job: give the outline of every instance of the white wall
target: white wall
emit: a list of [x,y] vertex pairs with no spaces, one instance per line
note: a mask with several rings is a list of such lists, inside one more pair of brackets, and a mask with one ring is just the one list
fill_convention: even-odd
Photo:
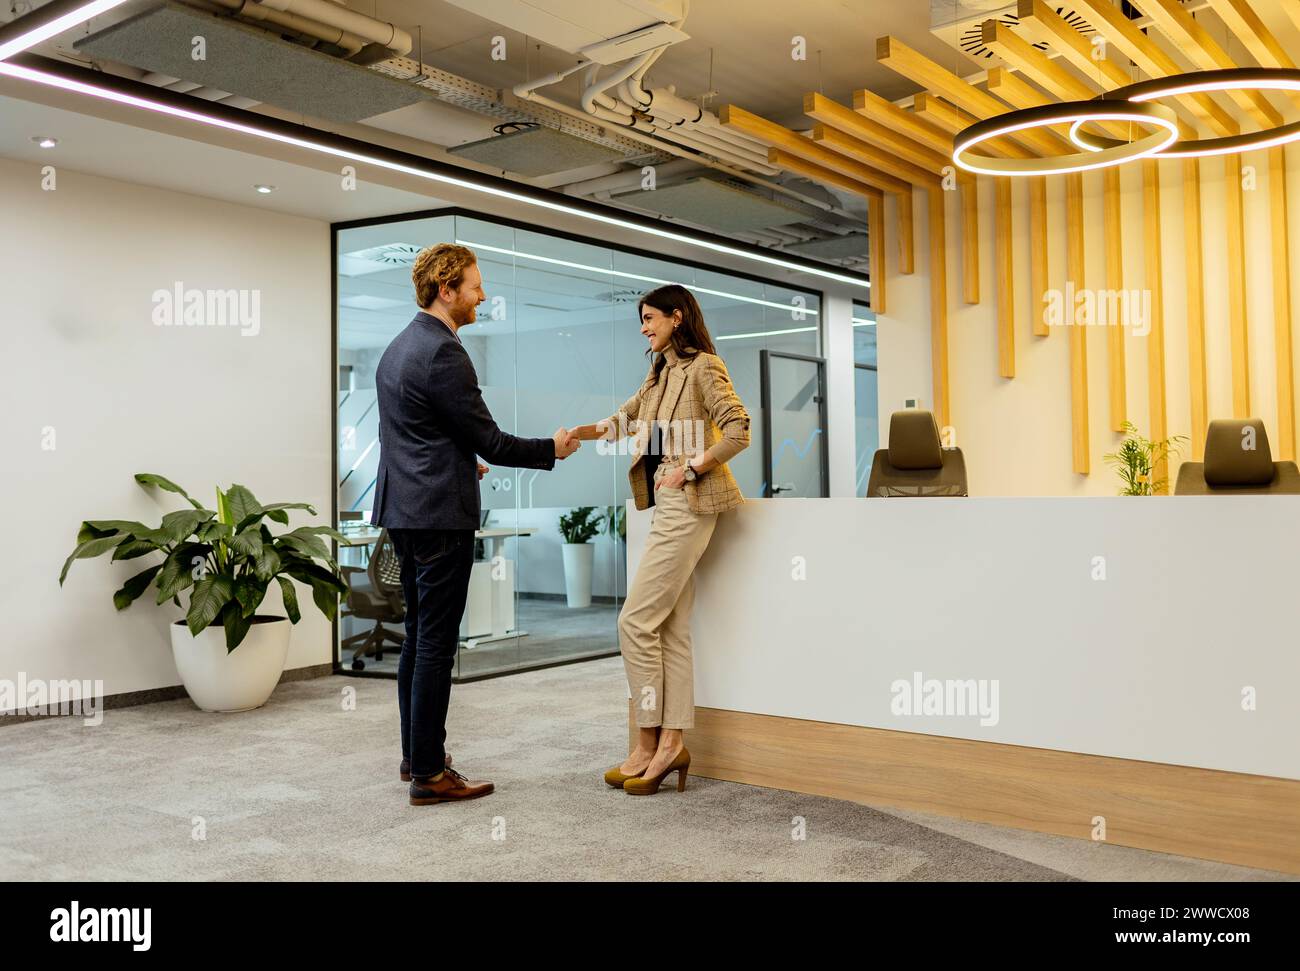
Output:
[[[899,273],[899,250],[896,234],[886,234],[885,270],[887,279],[886,314],[876,314],[880,443],[882,448],[887,446],[890,414],[903,408],[906,399],[916,398],[928,409],[933,410],[934,404],[931,392],[929,311],[928,238],[925,193],[916,193],[914,217],[915,249],[914,272],[908,275]],[[897,203],[892,195],[886,198],[886,225],[897,228]]]
[[[210,506],[215,484],[244,483],[263,501],[308,501],[327,523],[331,508],[329,231],[326,223],[65,171],[57,172],[57,190],[42,192],[40,171],[33,165],[0,158],[0,192],[5,209],[0,258],[6,276],[1,313],[6,354],[0,422],[7,458],[3,480],[4,556],[0,558],[0,616],[5,617],[0,678],[102,679],[107,695],[178,684],[166,627],[181,611],[142,599],[119,615],[110,601],[114,589],[153,560],[110,564],[107,558],[76,562],[62,590],[56,580],[82,519],[117,518],[157,521],[178,497],[149,495],[131,479],[140,470],[165,474]],[[197,288],[261,290],[261,333],[247,338],[234,328],[157,327],[151,322],[152,293],[180,282]],[[304,620],[293,631],[289,669],[331,660],[330,628],[300,586]],[[279,591],[269,595],[262,612],[279,613]],[[52,428],[55,448],[42,448]]]
[[[972,495],[1114,495],[1119,479],[1103,459],[1123,438],[1110,430],[1106,327],[1087,327],[1091,474],[1072,472],[1069,336],[1065,328],[1054,328],[1046,339],[1031,334],[1031,315],[1042,312],[1029,293],[1028,189],[1018,181],[1013,188],[1014,212],[1016,378],[1007,380],[998,374],[998,315],[994,273],[993,183],[988,177],[979,179],[981,303],[967,306],[962,300],[961,217],[957,193],[946,193],[949,359],[953,426],[966,458]],[[888,415],[916,393],[932,408],[929,339],[930,314],[928,240],[925,194],[916,193],[916,274],[898,276],[893,233],[889,242],[889,314],[879,321],[882,443],[887,437]],[[1270,220],[1267,159],[1265,153],[1249,153],[1243,162],[1256,168],[1257,188],[1245,192],[1246,270],[1252,414],[1264,420],[1276,460],[1278,453]],[[1162,235],[1167,434],[1191,435],[1187,317],[1187,281],[1181,163],[1162,162]],[[1203,270],[1209,418],[1232,417],[1223,172],[1220,158],[1201,162]],[[1142,179],[1140,165],[1121,166],[1125,288],[1145,288]],[[1104,233],[1101,173],[1085,175],[1085,279],[1075,287],[1108,288],[1104,255],[1113,242]],[[1150,434],[1147,388],[1148,339],[1128,331],[1125,344],[1128,419]],[[1066,286],[1064,178],[1048,179],[1050,287]],[[1300,168],[1292,149],[1288,169],[1293,307],[1300,308]],[[1170,484],[1176,480],[1179,460],[1170,462]],[[1300,371],[1300,341],[1296,341],[1294,366]],[[1191,458],[1190,441],[1181,458]]]

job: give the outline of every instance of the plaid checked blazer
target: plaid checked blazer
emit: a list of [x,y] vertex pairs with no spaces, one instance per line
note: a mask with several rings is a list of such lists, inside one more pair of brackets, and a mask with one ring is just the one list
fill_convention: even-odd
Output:
[[612,429],[613,441],[632,436],[629,482],[638,511],[651,505],[643,462],[651,440],[652,420],[657,418],[664,427],[664,435],[677,435],[678,449],[664,448],[682,456],[681,463],[708,449],[720,464],[683,485],[690,509],[697,514],[721,512],[746,502],[726,462],[750,444],[750,417],[734,389],[724,362],[717,355],[701,352],[691,357],[676,355],[670,345],[665,354],[666,380],[656,380],[653,361],[643,384],[601,427]]

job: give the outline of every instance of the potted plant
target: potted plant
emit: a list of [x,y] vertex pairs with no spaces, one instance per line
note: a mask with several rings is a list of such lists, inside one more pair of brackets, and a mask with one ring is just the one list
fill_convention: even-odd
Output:
[[1117,451],[1103,456],[1106,462],[1116,467],[1124,486],[1118,495],[1133,496],[1154,495],[1162,491],[1168,479],[1154,480],[1154,468],[1163,463],[1171,453],[1177,455],[1187,440],[1187,436],[1174,436],[1156,443],[1141,436],[1136,426],[1126,421],[1122,426],[1126,436]]
[[559,525],[564,541],[563,556],[567,603],[569,607],[588,607],[591,602],[592,572],[594,548],[588,541],[599,532],[604,517],[596,511],[596,507],[576,507],[559,518]]
[[613,568],[616,574],[615,583],[616,589],[626,589],[626,532],[627,528],[626,509],[625,505],[620,504],[607,507],[604,531],[610,536],[614,544],[614,553]]
[[616,543],[620,540],[626,543],[626,507],[621,505],[608,506],[605,521],[605,531]]
[[[135,474],[136,482],[182,496],[192,508],[165,513],[158,528],[126,520],[82,521],[76,547],[64,565],[58,581],[62,587],[73,561],[113,552],[113,561],[163,553],[163,560],[129,578],[113,596],[115,607],[123,611],[153,585],[158,606],[169,600],[186,610],[185,619],[170,626],[174,659],[185,690],[201,709],[209,711],[241,711],[259,707],[268,699],[283,672],[292,624],[301,619],[293,579],[310,586],[315,605],[332,621],[347,586],[322,536],[343,538],[328,526],[303,526],[274,536],[264,519],[288,526],[288,509],[302,509],[315,516],[315,509],[306,503],[259,504],[249,489],[237,484],[217,493],[217,511],[206,509],[172,481],[155,474]],[[272,581],[278,583],[288,618],[256,613]],[[180,600],[187,593],[188,608]]]

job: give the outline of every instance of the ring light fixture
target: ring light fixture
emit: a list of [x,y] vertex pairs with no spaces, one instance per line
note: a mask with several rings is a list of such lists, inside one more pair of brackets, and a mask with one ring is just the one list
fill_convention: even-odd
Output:
[[[1269,90],[1300,91],[1300,69],[1233,68],[1198,72],[1145,80],[1107,92],[1096,100],[1103,102],[1125,101],[1131,104],[1150,104],[1164,98],[1231,90],[1260,92]],[[1300,140],[1300,121],[1265,130],[1209,139],[1186,139],[1153,154],[1160,158],[1185,158],[1232,154],[1273,147]],[[1093,119],[1079,117],[1072,123],[1069,134],[1072,142],[1083,149],[1101,154],[1127,143],[1084,131],[1083,126]]]
[[[1137,103],[1126,100],[1096,99],[1085,101],[1050,104],[1014,111],[977,122],[961,132],[954,145],[952,162],[961,168],[974,173],[998,176],[1038,176],[1098,169],[1157,154],[1179,140],[1179,130],[1176,117],[1170,108],[1154,103]],[[1084,151],[1064,156],[1021,158],[992,157],[969,154],[974,147],[999,137],[1064,124],[1080,125],[1100,121],[1128,122],[1156,128],[1154,132],[1129,143],[1115,140],[1098,150],[1086,145]]]

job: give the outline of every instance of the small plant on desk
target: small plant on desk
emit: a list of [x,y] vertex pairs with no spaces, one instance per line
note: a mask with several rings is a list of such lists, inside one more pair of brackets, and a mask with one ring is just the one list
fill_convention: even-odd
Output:
[[1154,479],[1154,469],[1163,464],[1171,454],[1177,455],[1188,440],[1186,436],[1176,436],[1157,442],[1146,439],[1132,423],[1125,421],[1122,427],[1127,436],[1116,452],[1105,454],[1104,460],[1116,468],[1124,486],[1118,495],[1133,496],[1154,495],[1163,491],[1167,483],[1167,478]]

